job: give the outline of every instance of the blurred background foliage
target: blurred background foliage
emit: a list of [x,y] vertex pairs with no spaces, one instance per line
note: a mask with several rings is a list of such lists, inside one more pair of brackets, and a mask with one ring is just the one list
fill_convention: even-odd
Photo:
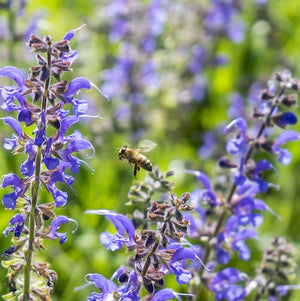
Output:
[[[84,76],[101,88],[112,99],[108,102],[94,90],[84,93],[90,104],[89,113],[102,115],[102,119],[83,119],[80,130],[96,147],[96,156],[88,162],[94,171],[84,165],[75,177],[74,192],[68,190],[69,198],[68,205],[55,211],[78,220],[79,230],[72,236],[72,225],[64,226],[63,230],[69,231],[68,240],[62,247],[56,242],[46,243],[47,250],[36,254],[50,263],[59,276],[53,295],[53,300],[84,300],[94,288],[87,288],[74,292],[74,287],[83,285],[85,274],[98,272],[109,278],[118,266],[126,263],[126,255],[121,251],[114,253],[106,251],[99,242],[98,235],[111,226],[103,217],[82,214],[85,210],[104,208],[126,213],[133,209],[124,205],[128,200],[127,194],[133,182],[133,167],[121,162],[117,158],[118,149],[125,143],[134,146],[143,138],[154,140],[158,145],[149,155],[150,160],[163,171],[174,170],[175,193],[179,195],[186,191],[192,191],[200,185],[192,176],[183,173],[184,168],[201,170],[213,177],[219,172],[216,161],[226,151],[221,129],[223,125],[249,106],[257,88],[264,86],[275,71],[289,68],[295,77],[300,77],[300,2],[295,0],[252,0],[248,1],[170,0],[153,1],[133,0],[89,0],[15,1],[0,1],[0,67],[13,64],[26,72],[35,62],[34,55],[29,53],[24,41],[30,32],[40,35],[50,34],[55,41],[61,39],[66,32],[86,23],[71,42],[71,47],[79,51],[79,58],[74,65],[72,74],[65,74],[64,78],[69,80],[76,76]],[[260,241],[249,241],[254,256],[253,266],[246,262],[237,263],[239,268],[247,272],[255,270],[255,263],[260,260],[262,248],[275,235],[283,235],[299,249],[300,235],[299,169],[300,165],[299,143],[291,143],[289,147],[293,153],[293,163],[287,167],[278,165],[272,157],[265,155],[276,167],[278,175],[268,174],[270,181],[280,186],[280,190],[272,189],[267,196],[261,196],[273,210],[281,216],[281,220],[276,219],[271,213],[266,213],[264,222],[260,229]],[[18,172],[18,164],[22,158],[16,158],[4,150],[0,153],[1,173]],[[0,233],[4,230],[13,213],[1,209]],[[6,269],[0,268],[0,288],[1,294],[7,291],[5,277]],[[10,242],[1,235],[1,253],[10,246]],[[0,135],[1,141],[10,134],[10,129],[3,126]],[[289,300],[299,300],[300,293],[296,291],[289,294]],[[220,140],[208,149],[202,147],[215,138]],[[41,198],[51,200],[46,191],[42,191]],[[146,173],[142,170],[138,175],[138,180],[142,180]],[[294,283],[300,283],[300,273],[299,268]],[[176,290],[182,290],[170,279]],[[217,7],[219,2],[223,5],[221,10]]]

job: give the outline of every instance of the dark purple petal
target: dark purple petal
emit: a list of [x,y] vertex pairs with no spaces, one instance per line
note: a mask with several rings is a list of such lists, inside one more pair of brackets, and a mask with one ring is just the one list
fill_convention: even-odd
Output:
[[24,108],[19,112],[18,117],[18,121],[23,122],[28,126],[32,124],[35,120],[32,118],[32,114],[31,111],[25,108]]
[[59,165],[59,161],[60,162],[58,158],[49,157],[45,157],[44,159],[43,157],[43,162],[49,171],[50,170],[54,169]]
[[5,76],[10,78],[15,81],[18,85],[20,87],[24,86],[25,78],[21,70],[13,66],[7,66],[0,69],[0,76]]
[[10,209],[15,209],[16,203],[16,199],[17,201],[18,196],[14,191],[13,193],[7,194],[4,195],[2,199],[2,204],[3,204],[5,208]]
[[274,123],[280,127],[282,128],[286,128],[287,125],[293,125],[297,123],[297,117],[294,113],[290,112],[286,112],[284,113],[280,113],[274,116],[273,119]]

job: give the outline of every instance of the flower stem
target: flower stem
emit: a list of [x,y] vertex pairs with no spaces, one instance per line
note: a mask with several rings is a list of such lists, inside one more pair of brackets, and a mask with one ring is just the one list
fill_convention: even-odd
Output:
[[[31,185],[31,193],[32,199],[30,212],[29,217],[29,233],[28,248],[25,252],[24,277],[23,297],[23,301],[27,301],[31,300],[30,295],[30,282],[31,274],[30,276],[33,255],[34,251],[35,225],[35,213],[38,201],[38,199],[40,184],[41,165],[42,159],[42,145],[37,147],[37,152],[35,162],[35,171],[34,180]],[[47,95],[51,77],[50,76],[46,79],[42,102],[42,106],[41,110],[42,112],[46,110],[47,102]],[[51,61],[51,42],[48,43],[47,59],[48,63],[49,73],[50,75]]]

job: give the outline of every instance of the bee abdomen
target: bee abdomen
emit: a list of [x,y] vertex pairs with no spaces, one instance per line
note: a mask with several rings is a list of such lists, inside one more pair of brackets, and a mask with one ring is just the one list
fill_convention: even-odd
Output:
[[144,158],[141,165],[142,168],[148,171],[152,171],[152,164],[150,160],[148,158],[144,157]]

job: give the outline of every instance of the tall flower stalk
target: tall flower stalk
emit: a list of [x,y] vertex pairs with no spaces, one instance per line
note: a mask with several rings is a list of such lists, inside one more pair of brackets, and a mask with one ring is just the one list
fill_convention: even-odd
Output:
[[[61,79],[63,73],[71,71],[70,65],[78,58],[78,53],[70,48],[69,43],[74,35],[74,31],[69,31],[61,41],[53,42],[51,36],[46,36],[42,39],[34,35],[29,38],[28,45],[36,55],[37,65],[30,67],[30,73],[26,80],[22,71],[12,66],[7,66],[0,69],[0,75],[12,79],[17,85],[1,87],[0,92],[2,102],[0,107],[12,116],[2,118],[4,123],[10,126],[14,131],[11,138],[6,138],[4,148],[12,151],[12,155],[23,154],[23,160],[20,167],[21,178],[13,172],[3,176],[2,188],[11,187],[14,192],[3,195],[2,202],[5,208],[19,211],[12,218],[4,232],[5,236],[13,234],[12,246],[4,252],[4,259],[2,263],[8,270],[8,283],[10,292],[2,297],[6,300],[50,300],[50,295],[53,289],[53,284],[57,279],[57,274],[49,268],[49,263],[36,262],[34,256],[35,252],[45,248],[43,243],[45,239],[52,240],[59,238],[60,245],[67,241],[67,234],[58,231],[62,224],[72,221],[77,225],[76,221],[65,216],[57,216],[54,211],[55,207],[65,206],[68,199],[68,193],[55,187],[57,183],[64,183],[71,188],[75,178],[67,172],[77,173],[83,161],[76,156],[77,152],[88,150],[94,151],[92,144],[84,139],[83,135],[77,130],[67,135],[68,128],[79,121],[80,117],[87,114],[87,101],[75,95],[82,89],[90,89],[92,85],[88,80],[82,77],[75,78],[69,82]],[[40,196],[40,190],[42,186],[51,194],[54,202],[48,203],[42,203]],[[68,110],[64,107],[69,103]],[[72,113],[69,108],[71,103]]]

